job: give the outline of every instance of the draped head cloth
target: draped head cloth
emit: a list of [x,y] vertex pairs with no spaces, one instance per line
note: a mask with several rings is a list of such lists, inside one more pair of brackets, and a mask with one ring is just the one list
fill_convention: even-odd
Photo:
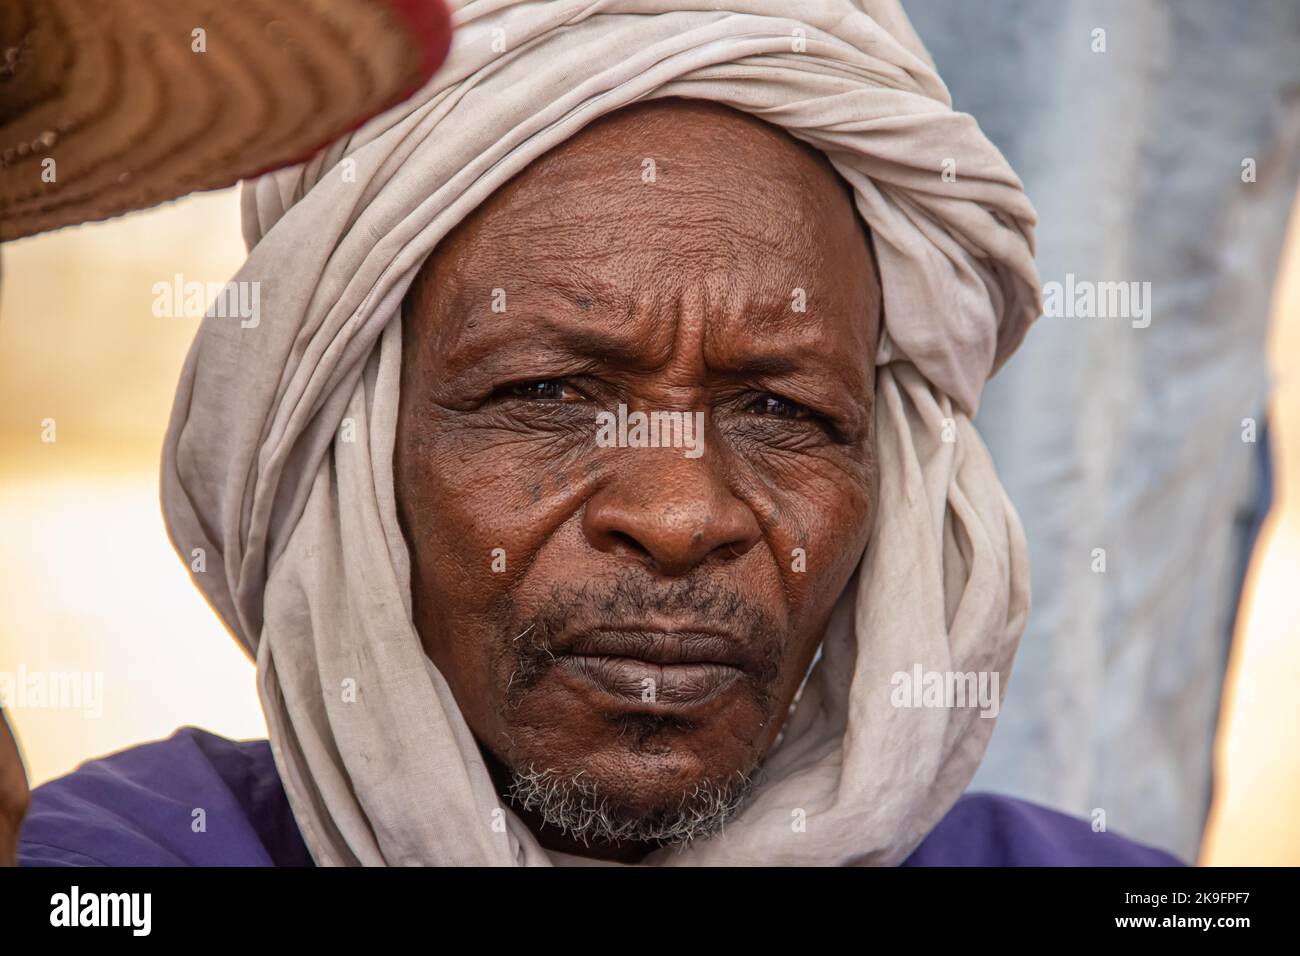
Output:
[[902,860],[947,811],[973,775],[995,724],[976,707],[897,707],[891,701],[897,672],[998,674],[1003,688],[1028,610],[1028,560],[1022,530],[971,420],[984,382],[1017,346],[1039,310],[1032,235],[1034,213],[1017,177],[969,116],[952,111],[949,96],[896,0],[472,0],[454,8],[454,49],[439,74],[415,96],[307,161],[245,185],[242,214],[249,257],[234,281],[261,284],[258,321],[205,317],[182,373],[164,451],[161,498],[170,536],[182,556],[205,548],[208,568],[193,579],[256,663],[274,758],[306,844],[319,865],[542,864],[556,862],[498,795],[446,682],[425,655],[412,621],[408,553],[396,516],[392,466],[400,376],[400,302],[422,263],[439,240],[502,183],[597,117],[636,101],[672,96],[715,101],[759,117],[822,151],[849,185],[872,233],[883,286],[884,322],[877,355],[876,438],[881,478],[876,523],[859,568],[836,606],[823,648],[749,801],[722,833],[683,850],[659,849],[645,862],[665,864],[893,864]]

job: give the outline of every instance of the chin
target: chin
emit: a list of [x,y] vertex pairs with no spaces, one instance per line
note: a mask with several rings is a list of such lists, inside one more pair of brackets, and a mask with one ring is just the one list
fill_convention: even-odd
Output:
[[547,779],[582,781],[611,804],[633,811],[653,812],[681,801],[698,790],[735,788],[751,776],[761,753],[756,743],[760,722],[752,718],[743,723],[754,735],[739,729],[736,721],[721,716],[695,718],[660,711],[594,710],[584,704],[554,712],[549,732],[540,733],[535,725],[510,734],[515,743],[507,763],[516,774],[544,775]]
[[641,730],[613,736],[594,749],[558,756],[552,753],[530,760],[526,757],[512,766],[511,800],[536,813],[548,825],[585,844],[643,843],[680,846],[713,835],[737,812],[752,784],[752,768],[747,761],[738,765],[710,760],[707,755],[717,752],[719,742],[706,738],[662,740],[663,730]]

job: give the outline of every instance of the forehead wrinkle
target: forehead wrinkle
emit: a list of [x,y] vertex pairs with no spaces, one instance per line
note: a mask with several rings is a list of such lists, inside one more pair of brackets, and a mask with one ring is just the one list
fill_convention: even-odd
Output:
[[548,354],[558,360],[568,355],[614,367],[655,368],[667,362],[669,349],[655,344],[646,334],[645,325],[620,317],[608,323],[594,323],[573,307],[549,311],[535,308],[517,308],[505,314],[490,314],[490,319],[470,325],[463,322],[459,332],[443,351],[442,360],[453,375],[484,363],[494,355]]
[[664,268],[686,258],[715,268],[735,265],[760,256],[789,269],[806,271],[814,267],[821,247],[818,237],[828,229],[828,223],[808,209],[814,204],[785,192],[765,200],[757,183],[751,180],[742,189],[734,184],[726,188],[692,188],[671,193],[643,194],[644,187],[614,185],[605,190],[582,189],[583,202],[567,202],[560,193],[547,197],[548,209],[538,208],[537,213],[492,217],[477,239],[521,264],[561,258],[569,262],[618,262],[630,255]]
[[[457,276],[507,288],[511,323],[574,315],[587,324],[621,327],[640,339],[640,354],[651,366],[671,360],[692,286],[723,270],[740,278],[704,309],[706,337],[722,344],[764,333],[824,344],[829,353],[846,352],[835,329],[816,313],[861,307],[861,301],[834,281],[823,283],[827,243],[866,238],[857,228],[850,191],[820,152],[752,119],[711,124],[708,130],[653,117],[633,143],[607,137],[599,148],[575,148],[583,133],[542,157],[486,202],[459,247]],[[490,289],[469,288],[455,313],[482,313],[478,325],[499,326],[502,316],[490,312]],[[643,153],[642,145],[659,144],[661,182],[651,186],[640,181],[640,165],[620,161]],[[630,358],[626,344],[573,335],[568,342],[578,351]],[[802,286],[817,303],[819,284],[842,302],[822,301],[805,313],[792,313],[789,297]],[[844,197],[844,203],[803,202],[832,182]],[[848,333],[859,344],[863,333]]]
[[[609,148],[578,151],[569,162],[548,154],[547,161],[528,168],[484,206],[479,237],[495,244],[510,245],[522,256],[557,248],[589,257],[615,255],[614,249],[637,251],[654,235],[671,240],[674,255],[743,256],[761,252],[805,267],[828,229],[846,239],[854,228],[851,191],[823,158],[790,153],[796,148],[812,153],[810,146],[764,142],[771,155],[738,157],[713,149],[704,156],[674,154],[671,149],[650,151],[662,154],[656,183],[643,183],[638,166],[626,170]],[[831,209],[824,208],[825,189],[830,184],[844,198]]]
[[[576,263],[564,263],[560,268],[540,269],[526,281],[503,276],[498,278],[514,290],[506,313],[492,313],[490,281],[458,269],[435,292],[442,317],[433,335],[421,336],[435,362],[455,374],[501,350],[524,355],[528,346],[544,344],[556,351],[625,368],[652,371],[677,362],[733,376],[789,376],[808,368],[821,375],[831,369],[847,390],[857,392],[867,385],[857,362],[845,365],[835,360],[861,351],[868,362],[873,357],[868,324],[848,329],[849,343],[839,341],[836,312],[862,306],[859,302],[822,301],[813,294],[806,313],[792,312],[786,282],[766,268],[752,283],[715,267],[699,276],[671,276],[649,263],[640,263],[620,282]],[[703,326],[694,346],[697,356],[681,355],[681,340],[689,325]]]
[[808,313],[793,312],[784,290],[778,289],[767,294],[739,286],[724,275],[719,277],[724,295],[710,299],[703,339],[705,366],[712,372],[739,379],[787,380],[822,393],[837,384],[847,397],[870,400],[874,373],[874,338],[868,315],[853,316],[860,306],[853,295],[847,302],[810,300]]
[[709,373],[737,380],[772,384],[787,383],[818,394],[838,393],[849,402],[870,401],[873,385],[873,356],[845,347],[829,348],[822,338],[808,340],[784,339],[774,346],[741,335],[739,344],[722,354],[712,351],[708,355]]

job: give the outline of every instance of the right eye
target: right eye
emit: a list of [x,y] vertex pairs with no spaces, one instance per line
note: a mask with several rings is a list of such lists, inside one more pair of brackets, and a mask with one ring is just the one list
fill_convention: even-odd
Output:
[[583,396],[567,382],[561,379],[547,379],[521,382],[504,387],[499,394],[505,396],[540,402],[574,402],[584,400]]

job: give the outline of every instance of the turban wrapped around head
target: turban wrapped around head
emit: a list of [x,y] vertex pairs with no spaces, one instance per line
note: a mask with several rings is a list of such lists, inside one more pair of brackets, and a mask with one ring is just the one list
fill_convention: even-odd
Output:
[[304,162],[245,185],[243,215],[249,257],[234,281],[260,283],[259,321],[205,317],[183,370],[164,450],[161,497],[170,536],[182,556],[205,548],[207,569],[193,577],[235,637],[254,657],[275,760],[304,839],[318,864],[545,864],[555,861],[499,797],[446,682],[425,655],[412,621],[408,551],[397,521],[392,465],[400,379],[400,304],[420,266],[442,237],[507,179],[596,118],[635,101],[672,96],[714,101],[754,115],[822,151],[849,186],[874,238],[884,300],[875,400],[880,492],[872,538],[833,615],[821,652],[748,803],[719,836],[649,856],[650,864],[895,864],[908,854],[965,790],[996,722],[972,707],[893,707],[891,675],[900,672],[985,672],[1006,678],[1028,611],[1028,562],[1023,532],[971,420],[984,382],[1017,346],[1039,310],[1032,235],[1034,212],[1015,174],[969,116],[958,113],[896,0],[473,0],[456,7],[454,47],[442,70],[415,96]]

